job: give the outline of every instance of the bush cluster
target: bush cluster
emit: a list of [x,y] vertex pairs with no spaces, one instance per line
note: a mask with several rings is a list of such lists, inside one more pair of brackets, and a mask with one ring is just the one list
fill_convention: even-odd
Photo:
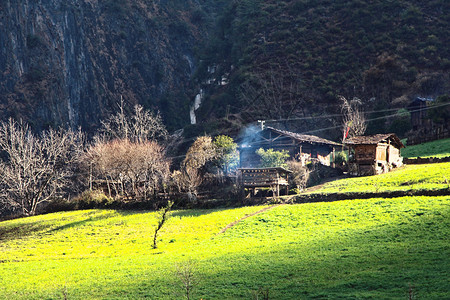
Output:
[[103,191],[95,190],[87,190],[77,197],[73,199],[74,205],[75,203],[75,208],[80,209],[100,208],[104,208],[109,206],[114,203],[114,199],[113,198],[106,195]]

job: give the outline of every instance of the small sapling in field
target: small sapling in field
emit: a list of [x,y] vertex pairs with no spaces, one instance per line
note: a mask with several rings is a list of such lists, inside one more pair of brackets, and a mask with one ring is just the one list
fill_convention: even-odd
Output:
[[176,265],[175,275],[182,288],[184,292],[184,295],[187,300],[191,299],[193,289],[195,288],[199,281],[196,275],[196,264],[191,259]]
[[157,236],[159,231],[168,219],[170,216],[170,211],[173,205],[173,201],[169,201],[167,205],[156,212],[157,223],[154,234],[153,240],[153,244],[152,248],[155,249],[157,248]]
[[407,296],[407,298],[408,300],[412,300],[416,299],[416,296],[415,287],[410,284],[409,285]]
[[269,288],[264,288],[260,287],[257,291],[252,291],[253,299],[258,300],[269,300]]

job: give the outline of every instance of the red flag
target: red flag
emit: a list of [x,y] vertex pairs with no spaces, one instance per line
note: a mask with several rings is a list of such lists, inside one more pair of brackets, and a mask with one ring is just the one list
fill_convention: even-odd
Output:
[[352,123],[351,121],[348,125],[347,123],[347,128],[345,132],[344,131],[344,136],[343,140],[344,140],[348,137],[349,131]]
[[346,131],[345,138],[344,139],[348,137],[349,132],[350,128],[350,126],[348,126]]

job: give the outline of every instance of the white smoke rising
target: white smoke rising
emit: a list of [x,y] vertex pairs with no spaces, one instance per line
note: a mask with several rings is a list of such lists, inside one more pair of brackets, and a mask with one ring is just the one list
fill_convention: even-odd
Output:
[[239,143],[239,147],[242,148],[250,147],[251,143],[255,138],[257,133],[261,131],[260,127],[256,125],[249,125],[240,132],[238,139]]

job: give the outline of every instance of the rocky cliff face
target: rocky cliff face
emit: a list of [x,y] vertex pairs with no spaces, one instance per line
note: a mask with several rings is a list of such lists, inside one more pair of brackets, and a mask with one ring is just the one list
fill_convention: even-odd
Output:
[[[205,35],[207,28],[202,10],[197,1],[155,0],[0,0],[0,117],[4,119],[9,116],[27,119],[37,129],[49,126],[59,126],[82,127],[88,130],[99,124],[99,120],[115,109],[121,95],[130,104],[141,103],[147,108],[162,109],[167,120],[185,108],[186,114],[180,122],[189,122],[188,103],[189,80],[195,69],[194,48]],[[169,104],[160,102],[169,97],[173,101]]]
[[[235,119],[237,125],[260,119],[303,117],[315,113],[318,106],[326,115],[339,113],[338,95],[363,98],[367,111],[378,110],[388,107],[405,108],[415,96],[436,97],[449,92],[449,1],[442,0],[430,1],[405,0],[399,1],[369,1],[349,0],[345,2],[324,0],[310,1],[285,0],[281,1],[257,0],[228,1],[222,0],[0,0],[0,120],[10,116],[28,121],[36,129],[52,126],[81,126],[88,131],[98,126],[100,120],[116,110],[122,95],[129,108],[138,103],[153,110],[160,110],[169,129],[174,130],[190,123],[190,107],[192,120],[200,124],[212,120]],[[276,78],[283,96],[273,87],[280,104],[254,102],[263,100],[259,93],[269,80],[265,76]],[[303,122],[297,126],[304,128],[318,128],[317,122]],[[193,102],[200,90],[204,90],[200,108]],[[273,114],[274,106],[289,115]],[[249,95],[247,87],[252,87],[256,93]],[[267,104],[268,113],[261,109],[261,104]],[[284,87],[295,86],[295,94]],[[322,124],[321,127],[330,127],[334,124]]]

